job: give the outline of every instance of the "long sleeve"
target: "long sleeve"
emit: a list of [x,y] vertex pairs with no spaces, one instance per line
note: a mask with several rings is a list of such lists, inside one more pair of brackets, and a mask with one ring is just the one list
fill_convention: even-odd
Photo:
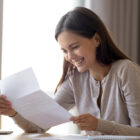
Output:
[[127,125],[125,125],[114,122],[100,119],[98,119],[98,126],[96,130],[97,131],[99,131],[103,133],[103,134],[110,135],[123,135],[136,136],[140,136],[140,128],[138,127],[134,127]]
[[140,67],[137,65],[131,62],[128,62],[126,67],[123,68],[121,72],[120,70],[120,82],[121,80],[120,84],[122,96],[124,97],[124,101],[126,105],[128,111],[128,115],[130,120],[130,125],[133,126],[140,127]]
[[14,121],[18,126],[24,130],[24,132],[29,133],[43,133],[47,130],[45,130],[36,125],[31,122],[30,122],[22,117],[20,114],[18,114],[14,117],[12,117]]
[[118,79],[120,83],[120,91],[127,109],[128,115],[128,117],[130,121],[130,125],[126,125],[118,123],[113,121],[109,121],[100,119],[98,119],[98,126],[97,131],[99,131],[105,134],[118,135],[136,135],[140,136],[140,67],[136,64],[130,61],[126,61],[126,62],[121,68],[118,72]]
[[69,110],[75,105],[74,95],[73,94],[73,90],[71,89],[73,89],[69,78],[67,78],[62,84],[58,90],[55,97],[56,102],[66,109]]

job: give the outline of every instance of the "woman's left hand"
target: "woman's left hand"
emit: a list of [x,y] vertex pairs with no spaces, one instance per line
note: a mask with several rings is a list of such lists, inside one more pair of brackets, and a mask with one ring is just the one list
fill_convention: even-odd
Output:
[[77,116],[69,118],[71,119],[69,120],[73,121],[73,123],[74,123],[78,126],[80,130],[95,131],[97,127],[98,123],[98,119],[97,119],[93,116],[90,114],[84,114]]

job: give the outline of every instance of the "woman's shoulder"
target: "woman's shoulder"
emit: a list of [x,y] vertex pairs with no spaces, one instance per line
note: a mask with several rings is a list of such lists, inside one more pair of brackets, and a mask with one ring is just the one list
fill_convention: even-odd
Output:
[[80,72],[76,69],[74,69],[70,72],[69,73],[67,76],[67,78],[69,78],[71,80],[81,80],[86,78],[87,76],[88,78],[89,72],[88,71],[82,72]]
[[123,59],[115,61],[112,65],[112,68],[115,73],[116,70],[116,72],[120,73],[129,72],[127,71],[132,72],[136,71],[140,72],[140,66],[136,63],[128,59]]

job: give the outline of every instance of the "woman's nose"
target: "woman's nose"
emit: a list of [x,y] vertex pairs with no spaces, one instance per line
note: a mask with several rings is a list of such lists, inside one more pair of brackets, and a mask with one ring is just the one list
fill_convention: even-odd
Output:
[[67,60],[72,61],[70,60],[74,59],[75,55],[74,53],[70,52],[68,52],[67,55]]

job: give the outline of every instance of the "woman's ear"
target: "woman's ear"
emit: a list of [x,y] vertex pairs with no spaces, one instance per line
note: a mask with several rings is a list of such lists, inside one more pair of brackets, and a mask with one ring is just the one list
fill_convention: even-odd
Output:
[[94,38],[96,41],[100,43],[101,41],[101,39],[98,33],[95,33]]
[[98,33],[95,33],[93,37],[92,38],[95,48],[96,47],[100,46],[101,42],[101,39]]

